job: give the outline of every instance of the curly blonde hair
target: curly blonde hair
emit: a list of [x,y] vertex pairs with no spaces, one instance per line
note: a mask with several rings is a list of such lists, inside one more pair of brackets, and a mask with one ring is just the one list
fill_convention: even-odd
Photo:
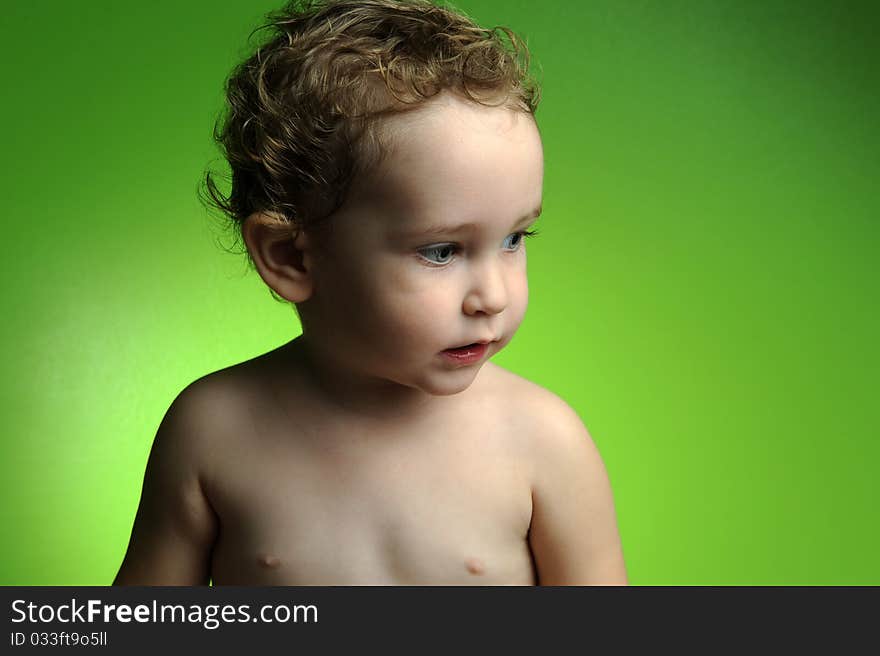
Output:
[[[267,15],[268,22],[253,31],[268,30],[269,34],[252,55],[233,70],[225,83],[227,106],[215,123],[213,135],[231,169],[231,192],[225,196],[216,185],[218,174],[207,170],[199,186],[199,195],[208,206],[220,210],[238,245],[243,245],[242,225],[252,213],[262,212],[276,222],[269,227],[293,235],[298,229],[315,227],[341,206],[354,178],[383,161],[390,136],[382,118],[412,110],[445,89],[487,106],[503,106],[534,115],[540,98],[540,86],[529,74],[529,52],[523,41],[506,26],[485,30],[459,11],[423,0],[294,0]],[[249,268],[254,269],[253,259],[248,255]]]

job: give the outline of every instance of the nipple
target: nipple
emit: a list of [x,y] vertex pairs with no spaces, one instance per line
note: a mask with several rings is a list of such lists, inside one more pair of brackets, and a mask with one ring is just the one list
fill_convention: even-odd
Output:
[[261,566],[269,568],[277,568],[280,564],[280,559],[272,555],[266,554],[259,557],[258,561]]
[[485,571],[485,566],[483,562],[477,558],[471,557],[466,559],[465,566],[468,572],[474,575],[482,575]]

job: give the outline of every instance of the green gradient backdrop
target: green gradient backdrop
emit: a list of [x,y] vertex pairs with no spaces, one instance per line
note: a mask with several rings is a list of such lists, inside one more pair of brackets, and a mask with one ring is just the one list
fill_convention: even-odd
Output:
[[[545,142],[546,178],[542,236],[530,243],[531,307],[518,336],[495,361],[555,391],[579,411],[603,454],[614,486],[628,570],[633,584],[880,584],[877,465],[878,279],[877,266],[880,153],[877,16],[870,3],[780,2],[544,2],[460,0],[458,5],[486,25],[507,24],[525,36],[543,70],[544,100],[537,114]],[[125,549],[151,438],[173,396],[196,377],[272,349],[298,332],[294,314],[272,300],[257,276],[243,274],[242,262],[221,251],[194,189],[203,169],[217,154],[209,138],[225,74],[244,51],[246,34],[276,2],[240,0],[33,2],[5,2],[2,32],[5,233],[2,408],[0,584],[102,584],[111,581]]]

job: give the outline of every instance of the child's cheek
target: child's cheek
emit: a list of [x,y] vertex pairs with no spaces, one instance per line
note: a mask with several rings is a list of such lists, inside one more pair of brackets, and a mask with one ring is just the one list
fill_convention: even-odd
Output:
[[506,310],[506,331],[512,336],[516,331],[524,319],[527,310],[529,293],[527,281],[524,276],[515,280],[509,288],[510,292],[509,304]]

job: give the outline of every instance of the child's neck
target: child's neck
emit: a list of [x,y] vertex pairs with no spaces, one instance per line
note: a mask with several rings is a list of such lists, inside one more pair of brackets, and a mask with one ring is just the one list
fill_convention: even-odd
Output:
[[435,411],[438,404],[443,404],[444,397],[437,397],[418,389],[375,377],[362,376],[341,364],[317,345],[306,339],[304,335],[289,343],[290,354],[300,362],[315,394],[330,407],[340,413],[362,421],[404,421],[420,419]]

